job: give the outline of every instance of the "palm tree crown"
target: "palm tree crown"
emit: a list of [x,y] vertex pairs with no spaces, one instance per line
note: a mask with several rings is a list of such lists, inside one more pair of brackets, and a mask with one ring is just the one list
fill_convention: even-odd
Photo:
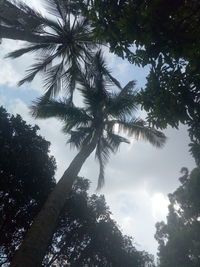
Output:
[[[45,73],[44,78],[44,85],[46,89],[45,96],[48,98],[56,95],[61,88],[72,96],[75,86],[77,72],[91,60],[93,50],[97,45],[97,41],[94,39],[89,21],[81,16],[80,10],[76,1],[72,0],[44,0],[46,4],[46,9],[50,16],[46,17],[22,2],[13,3],[7,0],[1,0],[0,5],[0,19],[2,22],[0,25],[0,32],[3,38],[15,39],[29,41],[24,47],[12,52],[8,54],[8,57],[15,58],[19,57],[27,53],[36,53],[36,61],[27,71],[27,75],[18,83],[21,85],[26,82],[31,82],[38,73]],[[11,17],[7,15],[10,13],[14,15]]]
[[130,136],[150,142],[153,146],[161,147],[165,142],[166,138],[164,134],[154,129],[147,126],[144,120],[134,117],[137,109],[135,94],[133,90],[135,83],[134,81],[129,82],[122,90],[113,90],[113,83],[104,72],[106,68],[105,62],[100,51],[95,54],[93,68],[85,73],[79,73],[78,88],[83,98],[84,107],[76,107],[69,99],[59,100],[50,99],[45,103],[39,99],[32,107],[32,113],[35,117],[44,118],[56,117],[64,122],[63,131],[69,136],[68,143],[77,148],[81,149],[95,138],[96,141],[95,154],[99,162],[100,167],[98,183],[98,189],[100,189],[104,182],[104,168],[111,152],[115,153],[121,143],[129,143],[128,139],[116,133],[115,126],[118,124],[119,132],[123,132]]

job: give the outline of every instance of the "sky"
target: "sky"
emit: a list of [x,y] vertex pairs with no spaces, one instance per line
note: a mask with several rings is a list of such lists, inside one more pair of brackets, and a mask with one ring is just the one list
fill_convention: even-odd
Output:
[[[166,220],[168,201],[167,194],[172,193],[179,185],[180,170],[183,166],[188,167],[190,171],[195,165],[193,160],[188,151],[188,146],[189,140],[186,127],[181,124],[179,130],[168,128],[164,131],[167,137],[167,142],[163,149],[157,149],[153,147],[148,143],[136,141],[133,138],[130,145],[124,144],[116,155],[112,155],[106,169],[106,180],[105,185],[99,194],[104,194],[113,216],[123,233],[132,236],[137,249],[144,250],[156,255],[157,244],[154,238],[155,230],[155,223],[162,220]],[[0,105],[3,105],[10,113],[19,114],[30,124],[36,124],[40,126],[40,134],[51,142],[51,149],[50,153],[56,158],[57,164],[56,180],[60,180],[59,179],[77,152],[69,148],[66,144],[67,139],[61,131],[61,123],[55,119],[41,120],[36,120],[31,117],[29,113],[29,107],[32,101],[43,93],[42,84],[40,78],[35,79],[31,84],[26,84],[20,87],[17,86],[17,82],[25,75],[25,71],[33,62],[33,56],[28,55],[15,60],[4,58],[7,53],[23,45],[22,42],[8,40],[4,40],[0,46]],[[131,80],[137,80],[136,88],[139,90],[145,84],[145,78],[148,72],[148,68],[137,68],[124,60],[118,58],[106,50],[104,55],[114,76],[124,85]],[[97,185],[98,166],[92,154],[81,170],[80,175],[87,178],[91,181],[90,193],[96,193],[95,189]],[[39,0],[31,0],[32,5],[40,9]],[[140,116],[145,117],[145,113],[141,111]]]

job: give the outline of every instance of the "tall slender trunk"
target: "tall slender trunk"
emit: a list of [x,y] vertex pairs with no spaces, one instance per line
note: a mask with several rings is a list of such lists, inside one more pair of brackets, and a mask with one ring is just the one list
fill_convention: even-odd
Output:
[[34,221],[23,242],[21,246],[15,255],[10,266],[13,267],[40,267],[45,254],[47,248],[52,238],[57,222],[58,218],[63,207],[74,182],[82,166],[85,161],[93,151],[96,146],[98,138],[97,132],[92,139],[91,143],[82,148],[80,152],[78,153],[62,176],[55,188],[49,196],[46,202],[43,207]]

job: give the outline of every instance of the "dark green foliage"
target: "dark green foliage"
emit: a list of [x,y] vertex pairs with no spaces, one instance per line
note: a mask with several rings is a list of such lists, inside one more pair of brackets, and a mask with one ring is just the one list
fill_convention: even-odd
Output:
[[167,223],[161,222],[156,224],[157,231],[155,237],[159,244],[159,253],[160,263],[159,267],[169,267],[173,266],[190,267],[196,267],[200,266],[200,193],[200,168],[194,168],[190,174],[186,168],[182,169],[183,176],[179,179],[181,183],[181,185],[174,193],[169,195],[170,204],[169,207],[169,213],[167,219]]
[[167,66],[163,57],[161,57],[161,63],[154,63],[155,67],[152,67],[147,79],[146,87],[142,89],[138,96],[138,101],[147,112],[148,115],[147,120],[153,125],[162,129],[167,127],[167,125],[171,125],[173,127],[178,128],[180,122],[181,123],[188,125],[190,138],[192,142],[200,143],[200,108],[199,101],[200,103],[199,87],[200,83],[199,68],[192,69],[191,63],[187,63],[182,60],[174,61],[171,65]]
[[[193,52],[199,53],[199,26],[198,28],[200,9],[200,4],[198,0],[186,1],[179,0],[175,1],[171,0],[151,0],[153,1],[138,0],[134,1],[130,0],[127,1],[123,0],[119,1],[115,0],[111,1],[101,0],[89,0],[84,7],[83,1],[78,1],[81,3],[86,15],[91,19],[94,31],[98,39],[106,40],[110,44],[111,50],[120,56],[127,57],[132,63],[145,64],[150,61],[151,58],[158,58],[159,54],[169,55],[177,58],[186,57],[187,59],[194,56]],[[131,46],[135,45],[136,49],[135,53],[131,53]]]
[[123,236],[116,223],[116,222],[111,219],[109,209],[106,205],[104,197],[93,195],[89,197],[86,191],[88,188],[88,181],[79,178],[75,184],[73,191],[70,196],[60,217],[58,226],[53,238],[52,243],[44,260],[44,266],[49,266],[54,263],[57,266],[63,266],[66,262],[70,263],[70,266],[83,266],[87,264],[92,267],[94,266],[139,267],[143,267],[146,262],[151,262],[150,256],[144,252],[137,251],[129,237]]
[[[0,191],[0,263],[10,259],[17,247],[21,242],[27,229],[28,229],[34,217],[39,211],[49,193],[53,188],[55,184],[54,175],[56,167],[54,158],[48,155],[50,143],[37,134],[38,126],[33,127],[26,124],[19,115],[15,116],[10,116],[3,107],[0,107]],[[7,257],[4,260],[3,256]]]
[[200,166],[200,143],[197,141],[195,141],[189,145],[190,147],[190,151],[195,160],[197,165]]
[[94,33],[98,39],[108,42],[111,50],[123,58],[127,58],[130,62],[140,66],[148,65],[150,69],[145,88],[139,94],[138,101],[148,114],[148,121],[153,125],[162,129],[170,125],[177,128],[180,122],[189,125],[189,134],[192,142],[200,143],[200,115],[200,98],[199,94],[200,82],[199,76],[200,70],[200,38],[199,40],[200,30],[199,26],[200,18],[200,2],[197,0],[188,1],[176,0],[154,0],[150,1],[142,0],[130,1],[119,0],[107,1],[95,0],[89,1],[89,5],[82,4],[84,12],[90,19],[94,28]]

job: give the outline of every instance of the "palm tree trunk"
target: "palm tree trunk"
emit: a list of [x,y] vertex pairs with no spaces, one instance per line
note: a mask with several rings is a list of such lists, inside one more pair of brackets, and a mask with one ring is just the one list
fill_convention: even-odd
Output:
[[74,182],[83,164],[95,148],[98,140],[98,135],[96,132],[91,143],[82,148],[82,150],[78,153],[62,176],[55,188],[49,196],[46,202],[43,207],[34,221],[23,242],[20,248],[15,255],[10,266],[13,267],[40,267],[45,254],[47,248],[52,238],[55,228],[57,224],[58,218],[63,207]]

